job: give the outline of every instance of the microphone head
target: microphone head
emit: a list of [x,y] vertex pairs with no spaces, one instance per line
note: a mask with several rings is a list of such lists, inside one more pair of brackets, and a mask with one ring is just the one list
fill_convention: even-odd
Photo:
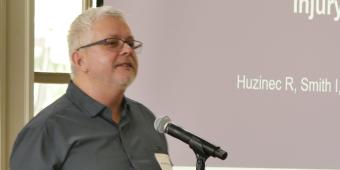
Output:
[[171,122],[171,120],[168,116],[164,116],[164,117],[157,118],[154,122],[154,126],[155,130],[159,132],[160,133],[164,133],[167,126],[167,124]]

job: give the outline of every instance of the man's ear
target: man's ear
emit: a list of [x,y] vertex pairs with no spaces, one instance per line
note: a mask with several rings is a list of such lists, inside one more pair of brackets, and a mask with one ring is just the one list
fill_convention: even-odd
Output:
[[81,53],[77,51],[75,51],[72,55],[71,59],[75,69],[82,72],[87,72],[88,70],[86,62],[86,58],[85,58],[84,54]]

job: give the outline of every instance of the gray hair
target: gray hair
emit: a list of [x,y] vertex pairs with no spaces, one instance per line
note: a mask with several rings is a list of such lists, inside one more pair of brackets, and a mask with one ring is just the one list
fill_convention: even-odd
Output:
[[[68,35],[68,41],[69,53],[70,59],[71,59],[73,52],[78,48],[86,43],[90,43],[88,42],[92,39],[90,32],[92,28],[92,27],[97,20],[105,16],[109,16],[116,17],[122,20],[125,20],[122,12],[121,11],[116,9],[111,6],[102,6],[104,7],[92,8],[91,8],[87,10],[78,16],[73,22],[70,27]],[[74,72],[74,67],[71,61],[71,68],[73,74]]]

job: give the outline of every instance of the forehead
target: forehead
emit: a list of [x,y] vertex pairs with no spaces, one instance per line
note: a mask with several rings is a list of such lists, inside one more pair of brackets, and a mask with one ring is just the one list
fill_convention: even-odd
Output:
[[122,19],[117,17],[109,16],[104,16],[95,21],[92,27],[92,32],[93,32],[95,37],[104,38],[112,36],[116,36],[120,38],[122,38],[131,37],[132,35],[131,31],[127,23]]

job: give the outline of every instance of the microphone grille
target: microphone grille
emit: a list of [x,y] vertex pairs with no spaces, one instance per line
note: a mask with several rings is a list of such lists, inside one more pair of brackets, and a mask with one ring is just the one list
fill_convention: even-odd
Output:
[[164,117],[157,118],[154,122],[154,126],[155,130],[159,132],[160,133],[164,133],[166,128],[167,124],[171,122],[171,120],[168,116],[164,116]]

